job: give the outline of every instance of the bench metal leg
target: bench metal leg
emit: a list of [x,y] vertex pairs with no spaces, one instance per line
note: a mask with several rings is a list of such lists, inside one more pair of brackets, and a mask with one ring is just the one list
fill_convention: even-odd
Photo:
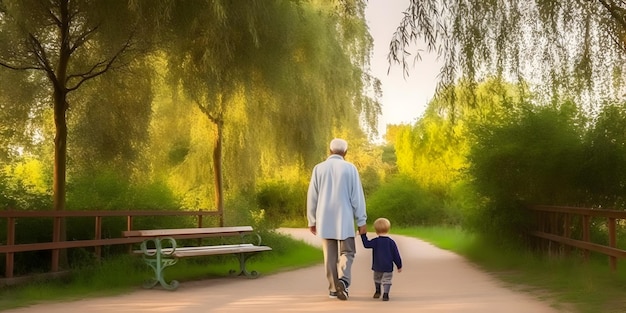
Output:
[[[143,257],[145,263],[153,269],[155,277],[144,283],[144,288],[152,288],[158,284],[160,284],[164,289],[171,290],[175,290],[179,285],[179,281],[173,280],[169,283],[166,282],[163,274],[164,269],[177,263],[177,259],[171,256],[176,247],[175,239],[167,237],[162,239],[169,241],[174,250],[169,254],[162,253],[162,249],[161,238],[157,238],[145,241],[141,244],[141,248],[144,252]],[[148,252],[147,243],[151,241],[154,242],[156,250],[155,254]]]
[[245,276],[249,278],[257,278],[260,274],[256,271],[250,271],[252,272],[247,271],[246,266],[246,261],[251,257],[257,253],[239,253],[237,254],[236,254],[239,261],[240,268],[239,271],[235,270],[230,270],[230,275],[237,276]]
[[150,259],[144,258],[145,262],[153,269],[155,276],[143,284],[144,288],[152,288],[160,283],[162,287],[168,290],[175,290],[179,285],[179,281],[173,280],[169,283],[166,282],[163,274],[163,270],[167,267],[174,265],[178,261],[175,259],[165,259],[158,257],[155,259]]

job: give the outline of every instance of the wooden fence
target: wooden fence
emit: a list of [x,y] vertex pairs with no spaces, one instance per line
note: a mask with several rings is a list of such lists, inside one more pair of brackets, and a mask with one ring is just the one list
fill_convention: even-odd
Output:
[[[619,249],[617,246],[617,226],[626,221],[626,211],[557,206],[537,205],[530,208],[534,213],[536,229],[530,231],[530,235],[568,246],[582,249],[585,260],[589,258],[589,252],[594,251],[608,256],[611,270],[616,271],[618,259],[622,259],[626,258],[626,250]],[[600,223],[599,226],[606,229],[607,238],[605,238],[608,245],[591,241],[590,233],[592,223]]]
[[[0,212],[0,219],[6,219],[7,231],[6,242],[0,244],[0,254],[5,254],[5,267],[4,280],[11,280],[14,276],[14,257],[16,253],[31,251],[51,250],[51,273],[59,272],[60,251],[64,249],[93,247],[96,256],[101,258],[101,250],[102,246],[137,243],[141,242],[142,238],[122,238],[121,231],[118,238],[102,238],[102,219],[108,217],[126,217],[126,230],[133,230],[133,217],[179,216],[197,216],[197,227],[203,227],[203,216],[219,216],[221,227],[223,223],[222,214],[218,211],[27,211],[9,210]],[[17,220],[25,218],[50,218],[52,223],[52,242],[16,244],[16,230]],[[94,217],[93,239],[60,241],[62,220],[70,217]]]
[[[102,238],[102,219],[108,217],[126,217],[126,230],[133,230],[133,217],[175,216],[197,216],[197,227],[203,227],[203,216],[219,216],[221,226],[223,222],[221,212],[217,211],[10,211],[0,211],[0,219],[6,219],[7,231],[5,243],[0,243],[0,254],[5,254],[5,267],[4,280],[14,278],[14,254],[28,251],[51,250],[51,273],[59,272],[59,258],[61,250],[71,248],[84,248],[93,247],[95,255],[100,257],[102,246],[139,243],[142,238]],[[556,206],[537,205],[530,208],[534,212],[536,229],[530,231],[530,235],[568,246],[582,249],[585,258],[589,257],[589,251],[601,253],[608,256],[610,267],[614,272],[617,268],[617,260],[626,258],[626,250],[617,248],[617,224],[626,222],[626,211],[622,211]],[[17,220],[24,218],[50,218],[52,223],[52,242],[16,244],[16,230]],[[93,239],[61,241],[61,220],[72,217],[94,217]],[[592,242],[590,235],[592,221],[597,222],[599,218],[606,227],[608,245]]]

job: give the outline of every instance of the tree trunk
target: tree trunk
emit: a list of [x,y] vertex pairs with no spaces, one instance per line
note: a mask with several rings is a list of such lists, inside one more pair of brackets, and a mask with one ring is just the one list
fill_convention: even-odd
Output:
[[61,211],[65,209],[65,193],[67,146],[67,131],[65,103],[65,96],[62,91],[55,91],[54,96],[54,117],[56,132],[54,140],[54,165],[53,188],[53,206],[55,211]]
[[220,226],[224,226],[224,220],[223,189],[222,166],[222,156],[223,134],[223,122],[219,120],[215,122],[215,132],[213,152],[214,183],[215,197],[215,204],[220,216]]
[[[54,117],[56,132],[54,140],[55,144],[54,161],[53,192],[53,206],[55,211],[65,211],[66,201],[67,132],[67,126],[66,115],[69,105],[67,102],[67,95],[68,91],[66,85],[67,70],[71,53],[69,42],[70,23],[69,4],[68,0],[62,0],[59,4],[61,18],[60,29],[60,47],[58,64],[55,75],[48,74],[54,89]],[[61,218],[59,228],[60,233],[55,235],[61,241],[65,241],[67,237],[66,230],[66,223],[65,218]],[[59,266],[66,268],[68,264],[67,250],[63,249],[60,254]]]
[[[66,92],[63,90],[58,90],[55,86],[54,99],[54,117],[56,132],[54,140],[54,160],[53,183],[53,208],[56,212],[65,210],[66,198],[66,170],[67,148],[67,132],[66,113],[67,109],[66,98]],[[68,266],[67,251],[65,250],[52,252],[58,255],[59,260],[53,260],[52,270],[58,270],[58,266],[64,268]],[[65,241],[67,237],[66,230],[66,225],[65,218],[60,218],[59,228],[54,230],[53,239],[60,241]]]

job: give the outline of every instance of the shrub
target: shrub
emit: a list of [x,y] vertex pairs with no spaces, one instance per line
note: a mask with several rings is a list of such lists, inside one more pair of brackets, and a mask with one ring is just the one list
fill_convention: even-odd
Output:
[[443,208],[442,202],[435,200],[425,189],[420,186],[412,179],[405,176],[398,176],[391,179],[391,181],[381,186],[367,201],[368,219],[370,223],[379,217],[386,217],[394,224],[401,226],[424,225],[435,225],[441,223],[447,218]]
[[67,208],[71,210],[92,210],[96,209],[107,210],[126,210],[130,209],[137,210],[157,210],[178,209],[180,205],[173,193],[164,183],[133,183],[126,177],[112,171],[102,171],[98,173],[75,178],[68,183]]
[[282,180],[276,181],[267,181],[258,185],[256,195],[256,200],[258,209],[263,211],[267,220],[278,226],[281,222],[292,219],[296,219],[304,215],[306,203],[306,195],[307,187],[304,183],[290,182]]
[[581,130],[578,126],[577,117],[565,103],[562,107],[537,107],[525,111],[515,119],[508,120],[501,124],[483,125],[474,128],[473,133],[476,141],[472,148],[469,156],[470,164],[469,171],[473,185],[484,202],[470,215],[469,224],[473,229],[500,239],[515,239],[531,227],[526,208],[528,204],[542,204],[565,203],[574,199],[578,196],[576,179],[580,169],[582,148],[581,139]]

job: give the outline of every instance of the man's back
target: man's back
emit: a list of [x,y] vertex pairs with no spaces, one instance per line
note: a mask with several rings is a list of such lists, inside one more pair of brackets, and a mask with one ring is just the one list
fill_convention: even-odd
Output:
[[314,167],[309,187],[307,205],[310,224],[312,219],[317,227],[318,234],[323,238],[340,240],[354,236],[354,219],[360,225],[365,224],[366,219],[365,208],[365,201],[358,171],[354,165],[344,160],[341,155],[334,154]]

